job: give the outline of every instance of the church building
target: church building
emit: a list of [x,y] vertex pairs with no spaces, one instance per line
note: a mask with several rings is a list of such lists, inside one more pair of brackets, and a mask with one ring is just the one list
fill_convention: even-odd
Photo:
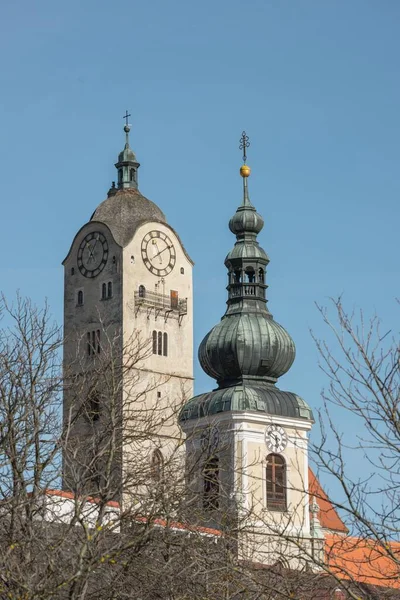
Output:
[[[115,494],[110,500],[120,510],[150,493],[147,480],[163,487],[168,480],[171,461],[180,472],[179,483],[191,508],[187,516],[211,535],[219,535],[227,526],[237,528],[237,557],[262,564],[273,564],[277,557],[285,557],[286,566],[303,566],[306,560],[322,565],[328,545],[349,533],[309,467],[308,436],[314,422],[312,410],[295,392],[280,390],[279,379],[290,369],[295,358],[295,344],[287,331],[274,318],[267,306],[268,255],[257,240],[265,222],[250,200],[247,158],[248,136],[243,132],[240,146],[243,151],[242,178],[242,200],[228,225],[236,240],[224,260],[227,271],[227,309],[221,320],[204,338],[199,347],[199,360],[204,371],[217,382],[214,390],[193,396],[193,263],[180,238],[159,207],[139,192],[139,164],[129,141],[130,125],[125,121],[125,145],[116,162],[117,179],[90,218],[76,234],[64,262],[64,389],[63,412],[68,436],[63,458],[63,498],[72,498],[85,493],[94,499],[111,473]],[[143,473],[143,485],[131,487],[130,473]]]

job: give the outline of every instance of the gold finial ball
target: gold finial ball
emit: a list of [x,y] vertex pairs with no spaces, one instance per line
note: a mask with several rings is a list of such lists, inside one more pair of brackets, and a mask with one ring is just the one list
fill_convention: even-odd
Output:
[[240,169],[240,173],[241,177],[246,178],[250,176],[251,172],[251,170],[249,166],[245,164],[243,165],[242,165]]

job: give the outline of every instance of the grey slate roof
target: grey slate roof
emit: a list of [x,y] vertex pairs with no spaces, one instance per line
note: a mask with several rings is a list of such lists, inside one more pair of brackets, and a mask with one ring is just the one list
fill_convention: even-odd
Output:
[[180,421],[192,420],[219,413],[233,411],[253,411],[260,412],[270,415],[276,415],[295,418],[300,418],[314,421],[313,414],[310,408],[305,401],[294,393],[282,391],[273,385],[260,381],[248,381],[244,380],[236,385],[226,388],[222,388],[196,396],[186,403],[180,415]]
[[236,379],[241,375],[246,376],[265,377],[270,380],[275,381],[290,369],[295,357],[295,346],[293,340],[283,327],[276,322],[265,312],[247,312],[243,311],[235,314],[227,314],[205,337],[199,347],[199,359],[203,369],[209,375],[217,380],[220,386],[226,380]]
[[116,241],[120,246],[124,247],[129,243],[138,227],[145,222],[152,221],[166,223],[166,219],[164,214],[156,204],[146,198],[137,189],[131,188],[126,189],[119,189],[115,194],[110,196],[99,205],[91,217],[91,221],[98,221],[106,224],[110,229]]

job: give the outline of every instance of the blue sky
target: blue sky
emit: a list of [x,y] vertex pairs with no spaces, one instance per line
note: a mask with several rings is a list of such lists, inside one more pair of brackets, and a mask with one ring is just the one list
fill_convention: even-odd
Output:
[[[274,1],[204,0],[200,2],[150,0],[146,2],[91,0],[48,1],[2,0],[0,20],[0,122],[1,221],[0,288],[11,298],[17,288],[41,304],[46,296],[57,319],[62,322],[62,261],[76,232],[103,199],[115,175],[114,162],[123,144],[122,117],[127,107],[132,114],[132,145],[141,163],[140,190],[159,205],[178,232],[195,263],[195,346],[224,313],[226,276],[223,259],[235,241],[226,224],[241,200],[239,136],[244,128],[252,140],[247,159],[252,168],[249,196],[266,221],[259,240],[272,259],[268,271],[270,310],[296,341],[297,359],[280,386],[302,395],[316,409],[320,404],[320,390],[326,382],[317,365],[317,356],[308,328],[324,338],[325,332],[313,302],[327,303],[329,297],[343,294],[346,305],[363,307],[367,314],[379,312],[388,328],[397,326],[394,297],[398,294],[399,268],[398,264],[400,123],[399,38],[400,5],[396,0]],[[196,392],[212,388],[213,382],[200,370],[196,360]]]

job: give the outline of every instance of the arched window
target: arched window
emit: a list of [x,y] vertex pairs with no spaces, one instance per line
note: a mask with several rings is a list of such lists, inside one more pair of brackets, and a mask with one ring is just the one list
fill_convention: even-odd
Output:
[[123,172],[122,168],[118,170],[118,182],[121,183],[122,183],[123,179]]
[[180,273],[183,274],[184,274],[184,267],[181,267],[180,269]]
[[139,287],[139,297],[144,298],[146,294],[146,290],[145,286],[141,285]]
[[130,170],[130,181],[135,181],[135,171],[132,167]]
[[254,270],[253,268],[247,268],[245,273],[246,277],[246,281],[249,283],[254,283],[255,279],[255,275]]
[[162,332],[158,332],[158,355],[162,355]]
[[100,330],[97,330],[96,333],[96,339],[97,353],[100,353],[101,349],[100,342]]
[[89,332],[87,332],[87,354],[90,356],[92,353],[91,334],[90,332]]
[[287,507],[286,486],[286,464],[284,459],[282,456],[275,454],[270,454],[267,456],[266,477],[267,508],[272,511],[285,511]]
[[151,477],[154,482],[159,483],[163,482],[164,476],[164,461],[163,456],[160,450],[158,449],[153,451],[151,458]]
[[264,283],[264,271],[261,267],[259,270],[259,281],[260,283]]
[[105,300],[107,296],[107,290],[106,283],[103,283],[102,286],[102,299]]
[[157,331],[153,330],[152,335],[152,346],[153,354],[157,354]]
[[219,503],[219,462],[218,457],[212,456],[207,459],[204,465],[203,470],[204,485],[203,488],[203,506],[205,510],[211,510],[218,509]]
[[88,417],[91,422],[95,422],[99,420],[100,416],[100,399],[98,394],[95,390],[89,394],[87,405],[87,411]]
[[111,298],[112,296],[112,282],[108,282],[107,289],[107,294],[108,298]]
[[83,291],[81,290],[79,290],[77,296],[77,304],[80,306],[84,305],[83,304]]
[[164,331],[163,338],[163,355],[166,356],[168,355],[168,334],[165,332]]

